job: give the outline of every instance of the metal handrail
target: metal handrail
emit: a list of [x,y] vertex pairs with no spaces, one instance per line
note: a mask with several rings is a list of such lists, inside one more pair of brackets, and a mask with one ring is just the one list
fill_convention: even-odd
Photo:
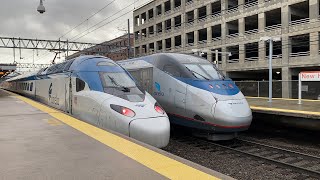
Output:
[[187,42],[186,47],[194,46],[194,43],[188,43]]
[[[282,54],[279,54],[275,55],[275,53],[272,57],[272,59],[281,59],[282,58]],[[269,58],[269,56],[265,56],[265,60],[268,60]]]
[[301,19],[289,22],[289,26],[293,26],[298,25],[305,24],[310,22],[310,18],[303,18],[305,19]]
[[186,27],[192,26],[194,24],[194,20],[186,23]]
[[229,63],[238,63],[239,61],[239,59],[230,59],[226,61]]
[[207,40],[201,40],[203,41],[198,41],[199,44],[206,44],[207,42]]
[[245,34],[250,35],[251,34],[255,34],[259,32],[259,29],[254,29],[246,31],[245,30]]
[[252,57],[248,58],[245,58],[245,61],[258,61],[259,59],[259,57]]
[[275,24],[277,25],[273,25],[265,27],[265,31],[272,31],[273,30],[282,28],[282,24]]
[[227,9],[226,13],[228,14],[238,12],[238,6],[234,6],[236,7],[233,7],[229,9]]
[[226,38],[235,38],[239,37],[239,33],[236,33],[232,34],[226,35]]
[[192,0],[193,1],[186,2],[186,6],[188,6],[194,3],[194,1]]
[[216,37],[211,39],[213,40],[211,41],[221,41],[222,39],[222,37]]
[[173,7],[173,11],[177,11],[182,8],[181,7],[181,6],[182,5],[178,6],[174,8]]
[[167,15],[171,13],[171,9],[169,10],[164,12],[164,15]]
[[306,51],[308,52],[300,52],[294,53],[290,53],[290,57],[296,57],[305,56],[309,56],[310,55],[310,51]]
[[255,2],[249,2],[243,6],[245,7],[243,8],[249,8],[255,6],[259,4],[258,1],[253,1]]

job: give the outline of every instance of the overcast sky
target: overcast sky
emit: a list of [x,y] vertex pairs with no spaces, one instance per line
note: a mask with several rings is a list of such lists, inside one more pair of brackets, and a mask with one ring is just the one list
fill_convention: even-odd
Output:
[[[5,37],[37,38],[40,39],[50,39],[55,40],[67,32],[106,5],[114,0],[44,0],[44,5],[47,11],[43,14],[39,14],[36,10],[40,0],[0,0],[0,36]],[[125,33],[124,31],[120,31],[117,29],[127,29],[127,19],[130,18],[132,27],[132,10],[130,13],[83,37],[75,41],[98,43],[112,39]],[[78,35],[102,20],[118,12],[118,11],[134,2],[134,0],[116,0],[106,8],[64,37],[64,39],[71,39]],[[39,56],[35,51],[35,63],[48,63],[53,59],[54,54],[47,51],[38,51]],[[13,49],[0,49],[0,63],[6,63],[13,62]],[[19,51],[16,49],[16,61],[21,62],[33,62],[33,50],[22,50],[22,60],[20,60]],[[135,4],[120,12],[104,22],[106,23],[120,16],[124,13],[149,1],[150,0],[135,0]]]

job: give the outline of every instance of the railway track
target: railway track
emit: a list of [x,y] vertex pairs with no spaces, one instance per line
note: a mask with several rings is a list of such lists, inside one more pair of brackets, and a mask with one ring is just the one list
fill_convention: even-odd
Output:
[[320,157],[310,155],[285,149],[263,144],[255,142],[242,139],[236,139],[232,141],[222,142],[213,142],[193,137],[183,136],[185,137],[172,137],[177,141],[193,145],[200,148],[204,150],[213,151],[221,150],[221,149],[234,152],[240,154],[245,155],[269,162],[269,163],[274,164],[280,167],[286,168],[291,170],[294,172],[298,172],[304,176],[311,177],[320,178]]

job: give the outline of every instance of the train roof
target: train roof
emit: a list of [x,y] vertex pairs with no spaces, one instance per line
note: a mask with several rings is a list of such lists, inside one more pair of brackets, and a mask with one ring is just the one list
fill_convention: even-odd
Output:
[[144,56],[132,59],[122,61],[118,61],[121,63],[119,64],[126,62],[130,62],[138,60],[143,60],[148,62],[156,66],[156,67],[160,64],[165,64],[169,63],[176,64],[195,63],[202,63],[207,64],[211,63],[207,60],[201,57],[195,55],[178,53],[159,53],[151,55],[147,56]]
[[41,75],[46,75],[60,73],[71,71],[102,71],[108,69],[108,70],[117,71],[123,71],[123,69],[115,63],[115,62],[108,58],[103,56],[95,56],[90,55],[86,56],[81,56],[61,63],[53,65],[49,67],[41,69],[37,71],[23,75],[20,75],[13,78],[6,80],[8,81],[12,81],[17,80],[26,79],[30,80],[36,76]]

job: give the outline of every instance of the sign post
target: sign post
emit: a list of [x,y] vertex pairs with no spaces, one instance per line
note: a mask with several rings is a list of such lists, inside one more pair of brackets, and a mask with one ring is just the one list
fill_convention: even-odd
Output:
[[302,81],[320,81],[320,71],[308,71],[310,72],[306,71],[308,72],[300,72],[299,75],[299,85],[298,90],[299,88],[298,97],[299,99],[298,104],[302,104],[302,100],[301,102],[302,96]]

